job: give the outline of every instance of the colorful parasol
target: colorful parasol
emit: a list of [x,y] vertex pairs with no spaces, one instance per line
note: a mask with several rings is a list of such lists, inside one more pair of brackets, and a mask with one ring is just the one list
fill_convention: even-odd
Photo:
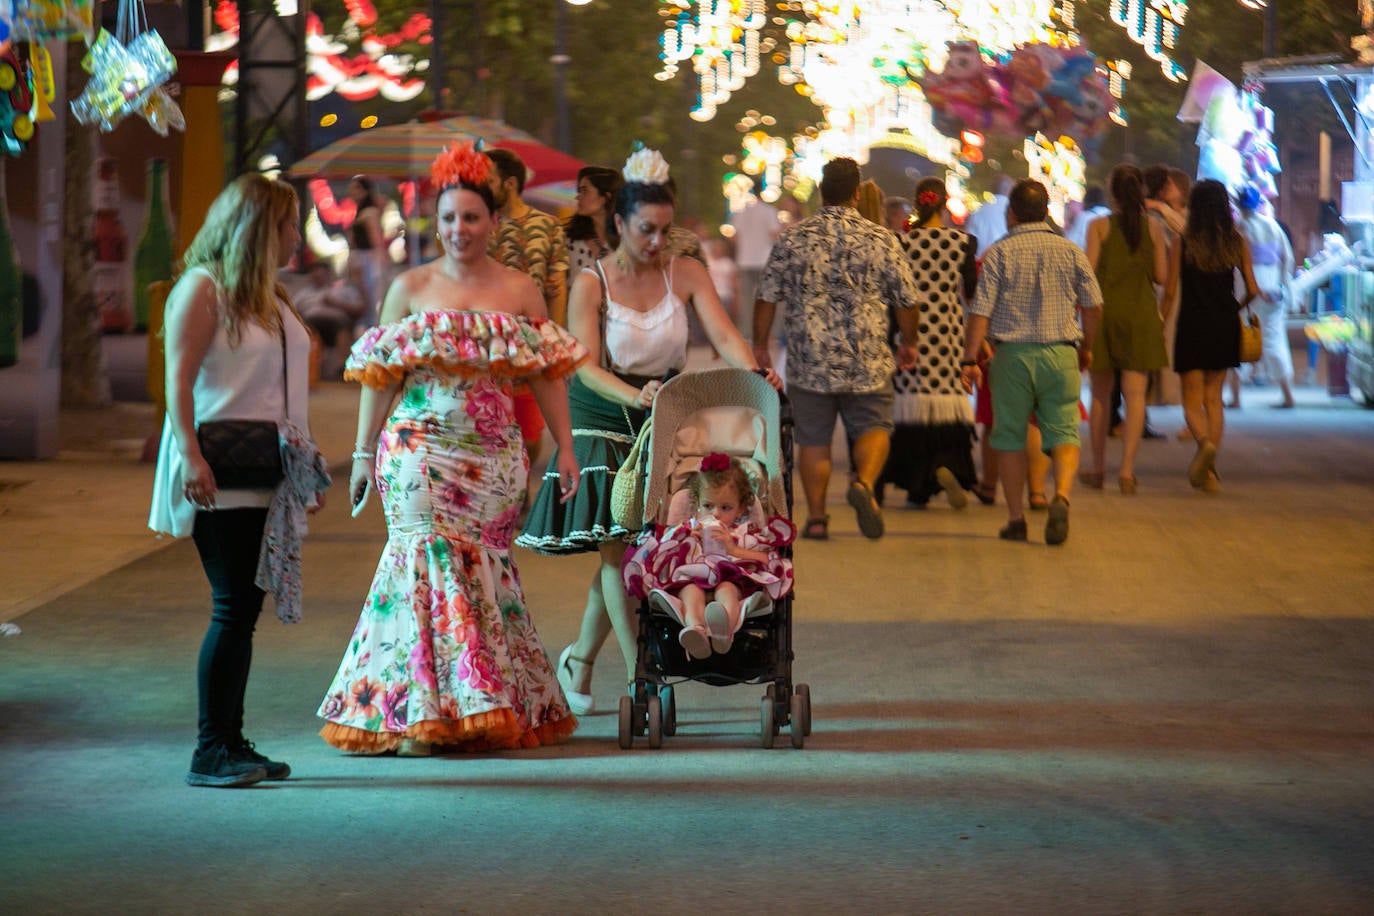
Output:
[[408,179],[427,175],[434,158],[444,149],[455,142],[482,140],[485,146],[508,148],[520,155],[532,172],[529,184],[534,185],[574,177],[582,162],[543,145],[535,137],[501,122],[468,116],[429,122],[417,121],[363,130],[328,145],[291,166],[288,173],[291,177],[316,177],[342,179],[357,175],[398,179]]

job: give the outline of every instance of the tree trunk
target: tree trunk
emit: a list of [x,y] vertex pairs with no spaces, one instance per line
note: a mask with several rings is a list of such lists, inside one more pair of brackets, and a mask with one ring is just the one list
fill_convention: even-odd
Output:
[[[111,391],[103,356],[100,320],[91,281],[94,265],[94,253],[91,180],[94,161],[95,128],[78,123],[67,111],[64,150],[66,184],[64,196],[63,241],[64,245],[61,404],[72,407],[100,407],[111,403]],[[67,55],[65,85],[70,96],[75,96],[89,77],[81,67],[82,54],[74,46]]]

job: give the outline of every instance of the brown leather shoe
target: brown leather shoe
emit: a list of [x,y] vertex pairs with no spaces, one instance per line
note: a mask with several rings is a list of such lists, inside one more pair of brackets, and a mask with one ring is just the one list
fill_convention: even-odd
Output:
[[1026,541],[1028,536],[1026,519],[1022,518],[1011,521],[997,533],[1000,539],[1011,541]]
[[1067,541],[1069,525],[1069,502],[1061,495],[1056,495],[1050,506],[1044,534],[1046,545],[1059,545]]

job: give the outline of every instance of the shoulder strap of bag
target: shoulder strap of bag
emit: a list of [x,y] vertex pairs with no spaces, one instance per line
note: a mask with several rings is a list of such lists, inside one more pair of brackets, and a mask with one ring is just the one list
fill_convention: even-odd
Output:
[[[609,284],[604,272],[600,259],[595,262],[597,275],[601,288],[601,298],[599,310],[599,328],[601,341],[600,348],[601,354],[600,367],[609,372],[613,371],[610,361],[606,339],[607,303],[609,292]],[[637,436],[644,430],[648,428],[648,420],[637,430],[630,418],[626,407],[622,405],[621,410],[628,430],[631,435]]]
[[282,357],[282,382],[284,401],[284,420],[290,423],[289,400],[289,389],[287,367],[287,346],[285,326],[285,316],[281,315],[279,305],[279,329]]
[[600,259],[596,259],[595,264],[601,291],[601,297],[599,305],[600,361],[600,367],[609,371],[611,367],[608,350],[606,343],[606,324],[608,307],[607,303],[609,292],[609,284],[604,272]]

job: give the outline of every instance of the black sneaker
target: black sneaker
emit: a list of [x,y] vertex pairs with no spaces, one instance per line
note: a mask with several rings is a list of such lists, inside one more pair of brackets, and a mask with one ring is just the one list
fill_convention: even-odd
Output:
[[249,759],[231,753],[225,744],[217,744],[208,749],[195,751],[186,778],[187,785],[209,787],[239,787],[252,785],[266,778],[267,772],[263,766]]
[[240,747],[234,752],[234,756],[238,759],[252,762],[266,770],[266,780],[285,780],[291,775],[291,768],[286,762],[274,761],[257,752],[253,743],[245,739],[241,739]]

